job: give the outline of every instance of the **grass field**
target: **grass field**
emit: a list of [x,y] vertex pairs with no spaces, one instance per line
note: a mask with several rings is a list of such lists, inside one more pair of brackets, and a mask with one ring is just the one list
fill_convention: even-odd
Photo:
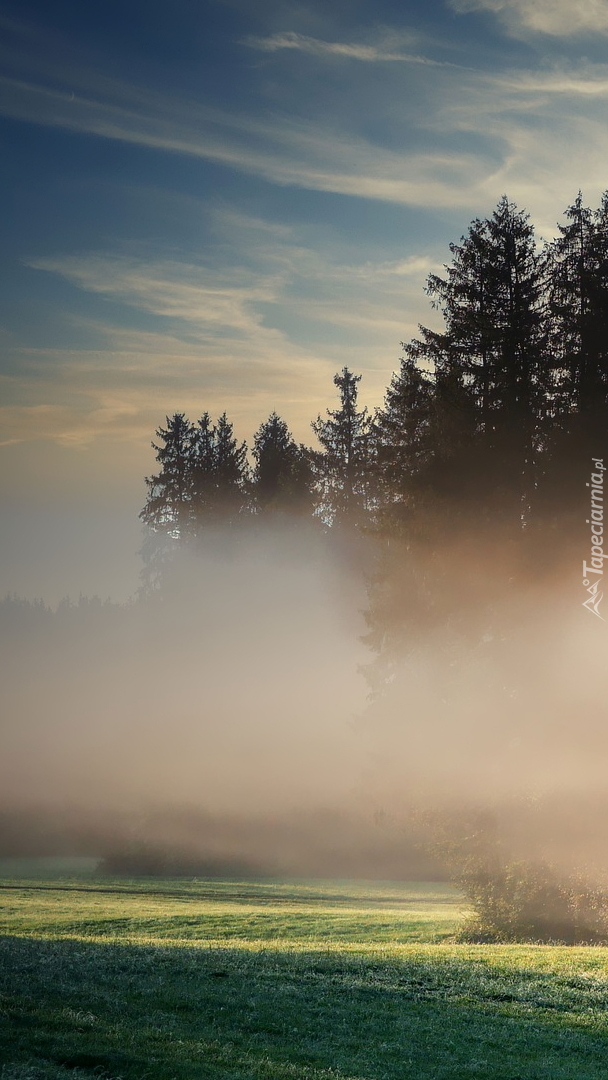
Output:
[[[2,1080],[89,1080],[94,1077],[130,1080],[440,1080],[606,1080],[608,1076],[608,949],[537,946],[473,946],[456,944],[451,940],[462,913],[461,901],[447,885],[422,883],[139,881],[97,879],[86,865],[67,867],[72,876],[50,877],[56,866],[21,866],[21,877],[0,879],[0,1055]],[[15,874],[19,867],[5,865],[0,872]]]

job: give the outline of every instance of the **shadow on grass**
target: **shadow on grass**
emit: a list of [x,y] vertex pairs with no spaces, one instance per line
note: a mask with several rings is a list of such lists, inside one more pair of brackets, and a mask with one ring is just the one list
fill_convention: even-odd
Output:
[[57,1080],[120,1077],[124,1080],[301,1080],[471,1080],[605,1080],[608,1049],[608,983],[599,978],[493,967],[481,953],[477,959],[455,957],[454,950],[404,958],[324,952],[191,948],[7,937],[0,939],[1,1080]]

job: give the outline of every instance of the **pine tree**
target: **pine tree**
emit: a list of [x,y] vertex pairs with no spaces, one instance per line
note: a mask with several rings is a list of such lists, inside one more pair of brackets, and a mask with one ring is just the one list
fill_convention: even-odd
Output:
[[255,462],[253,477],[254,502],[258,513],[312,511],[312,498],[311,494],[312,474],[307,452],[295,442],[285,422],[274,411],[265,423],[261,424],[254,437],[253,455]]
[[552,404],[553,432],[560,469],[567,458],[583,457],[583,452],[598,453],[597,446],[605,441],[608,427],[608,193],[604,194],[599,208],[595,212],[584,205],[581,192],[566,212],[567,225],[559,225],[560,235],[548,246],[545,254],[549,294],[550,338],[554,377]]
[[314,456],[317,502],[317,512],[325,523],[362,527],[367,523],[369,512],[370,418],[366,409],[357,409],[358,387],[361,378],[345,367],[333,377],[340,396],[340,408],[328,411],[325,419],[320,416],[311,425],[323,449]]
[[157,474],[145,478],[148,491],[147,500],[139,516],[147,527],[142,553],[144,560],[144,588],[150,590],[158,587],[164,570],[176,545],[185,540],[189,536],[192,505],[192,483],[191,464],[192,444],[194,429],[183,413],[176,413],[171,417],[166,418],[167,426],[158,428],[156,433],[159,443],[151,443],[161,468]]
[[453,257],[444,277],[430,275],[426,290],[444,318],[445,328],[440,333],[421,327],[422,337],[407,347],[406,356],[435,369],[437,430],[443,445],[440,456],[447,464],[451,449],[445,432],[454,435],[454,461],[459,467],[444,474],[455,497],[474,499],[478,491],[478,506],[495,518],[497,513],[519,527],[529,516],[535,488],[535,463],[541,439],[542,408],[550,374],[544,339],[542,270],[529,217],[503,197],[490,219],[473,221],[465,238],[449,247]]
[[218,522],[226,525],[235,523],[241,514],[249,508],[249,471],[247,461],[247,446],[245,442],[239,444],[234,434],[233,426],[225,412],[220,416],[214,430],[215,474],[215,512]]
[[193,429],[183,413],[176,413],[171,417],[167,417],[167,428],[158,428],[156,434],[162,445],[153,442],[152,446],[156,451],[156,459],[162,467],[158,474],[146,478],[148,497],[140,516],[145,523],[154,529],[164,531],[177,538],[184,533],[189,518],[192,492],[190,466]]
[[408,527],[420,506],[421,491],[434,451],[432,439],[434,431],[434,387],[431,378],[417,366],[413,358],[405,356],[401,361],[400,371],[393,376],[386,393],[383,407],[376,412],[371,429],[371,441],[373,448],[371,471],[373,479],[376,526],[381,531],[398,532]]
[[191,460],[192,482],[192,535],[200,541],[204,538],[206,528],[233,525],[249,508],[250,500],[248,482],[247,448],[246,443],[239,444],[234,434],[233,427],[225,412],[213,425],[208,412],[204,412],[193,430]]
[[197,422],[193,430],[191,446],[192,502],[192,531],[196,535],[204,525],[213,517],[216,501],[216,441],[215,430],[208,412],[204,412]]
[[[492,627],[493,606],[508,584],[507,562],[502,575],[500,558],[492,563],[492,574],[485,574],[489,552],[513,550],[513,539],[526,537],[522,527],[530,522],[544,435],[544,418],[551,371],[547,355],[542,267],[528,217],[503,198],[489,220],[475,219],[460,243],[450,245],[452,259],[443,276],[431,275],[426,290],[445,321],[440,332],[422,327],[420,337],[405,347],[405,357],[377,418],[377,459],[386,528],[369,594],[368,639],[378,656],[368,673],[374,687],[384,686],[420,635],[456,656],[463,641],[478,641]],[[470,576],[475,554],[462,558],[472,534],[484,553],[476,574],[484,582],[483,601],[478,600]]]

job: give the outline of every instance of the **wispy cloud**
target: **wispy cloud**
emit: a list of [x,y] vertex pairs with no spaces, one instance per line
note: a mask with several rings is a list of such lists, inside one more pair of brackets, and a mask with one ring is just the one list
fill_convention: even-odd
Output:
[[608,5],[605,0],[450,0],[452,8],[460,12],[487,11],[496,14],[506,25],[508,29],[517,34],[524,32],[540,33],[556,37],[568,37],[579,34],[608,34]]
[[[415,255],[399,260],[344,264],[290,238],[269,232],[265,243],[259,242],[254,266],[211,267],[170,260],[159,261],[108,253],[27,260],[29,266],[61,276],[86,292],[102,295],[166,321],[163,351],[171,338],[173,347],[181,342],[205,348],[205,357],[226,355],[230,349],[239,350],[246,341],[246,354],[250,359],[275,357],[282,362],[288,352],[295,357],[301,348],[288,328],[302,318],[348,327],[363,319],[383,338],[402,329],[408,318],[406,309],[415,306],[417,313],[424,305],[421,289],[429,272],[439,267],[429,256]],[[224,225],[234,230],[263,229],[263,222],[235,216],[233,221],[224,217]],[[393,349],[400,339],[397,335],[392,342]],[[282,330],[274,324],[278,317]]]
[[[275,114],[238,114],[175,96],[80,72],[71,92],[52,85],[5,78],[1,81],[0,115],[211,161],[278,184],[402,205],[445,208],[474,212],[497,200],[509,180],[509,192],[515,199],[535,188],[539,199],[549,185],[561,187],[554,214],[570,195],[568,175],[576,167],[575,191],[587,176],[591,185],[601,184],[605,165],[597,162],[597,147],[604,144],[605,117],[586,109],[584,142],[578,135],[580,117],[577,102],[602,102],[608,94],[608,68],[604,65],[579,64],[546,71],[521,70],[494,72],[463,70],[442,72],[441,79],[427,80],[425,104],[415,122],[430,135],[428,150],[413,149],[402,135],[393,137],[393,145],[381,145],[357,131],[357,117],[338,127],[330,115],[304,117]],[[561,148],[571,128],[578,154],[566,169]],[[453,134],[456,130],[474,135],[474,141],[455,149]],[[540,163],[546,161],[549,177],[540,178]],[[526,137],[532,128],[536,142],[530,146]],[[395,126],[400,123],[395,102]],[[551,102],[561,98],[558,110]]]
[[575,68],[558,68],[544,72],[519,72],[496,79],[497,88],[501,85],[509,92],[519,95],[527,94],[566,95],[583,98],[604,97],[608,94],[608,64],[596,65],[583,64]]
[[488,169],[481,156],[469,153],[427,153],[403,152],[382,147],[361,136],[337,130],[320,121],[277,117],[269,121],[212,112],[192,102],[168,99],[151,92],[148,98],[140,88],[123,88],[125,104],[119,107],[110,102],[6,78],[0,80],[2,91],[0,114],[18,119],[214,161],[263,178],[280,185],[293,186],[402,204],[450,206],[471,203],[467,187],[473,177],[484,173]]
[[[300,438],[309,438],[308,420],[327,404],[333,372],[347,360],[365,375],[365,398],[377,404],[399,355],[399,342],[416,334],[417,321],[433,321],[422,289],[427,273],[436,268],[432,256],[412,254],[411,241],[404,235],[404,259],[385,259],[329,250],[330,243],[280,223],[225,208],[219,256],[198,264],[196,257],[130,249],[30,259],[29,266],[61,277],[81,290],[74,307],[93,312],[88,323],[95,349],[13,349],[13,373],[3,386],[16,411],[2,414],[8,442],[47,436],[74,446],[106,437],[144,441],[166,409],[219,411],[228,405],[247,435],[274,408],[285,409]],[[448,209],[457,223],[446,245],[475,213],[489,213],[503,191],[529,209],[545,235],[553,235],[555,220],[583,182],[592,200],[605,184],[608,135],[605,124],[608,66],[564,63],[549,70],[415,69],[393,64],[381,82],[393,80],[391,99],[371,97],[364,118],[353,108],[331,111],[317,95],[305,99],[306,111],[254,107],[239,113],[83,70],[54,73],[40,65],[36,78],[3,79],[0,112],[13,118],[220,163],[273,183],[415,207]],[[257,41],[258,48],[351,57],[362,62],[405,55],[391,39],[354,46],[285,33]],[[344,65],[354,93],[371,69]],[[125,306],[123,327],[102,297]],[[417,88],[413,111],[403,121],[412,85]],[[372,123],[378,105],[381,134]]]
[[229,329],[234,336],[260,329],[260,317],[254,313],[254,305],[261,302],[270,303],[277,299],[277,282],[238,268],[229,274],[199,266],[169,261],[156,262],[113,255],[97,254],[83,257],[78,256],[29,260],[28,264],[33,268],[57,273],[83,289],[111,297],[144,311],[173,320],[179,320],[208,333],[212,329],[221,332]]
[[388,47],[384,44],[369,44],[349,42],[327,41],[294,32],[284,32],[265,37],[250,36],[242,40],[243,44],[258,50],[271,53],[283,50],[294,50],[322,57],[339,57],[367,62],[399,62],[424,64],[434,66],[445,66],[443,62],[419,54],[415,54]]
[[[87,350],[18,348],[13,375],[3,377],[3,395],[12,405],[0,411],[0,440],[9,443],[49,438],[63,446],[77,448],[110,438],[145,445],[164,413],[184,408],[193,415],[206,409],[219,414],[227,405],[242,435],[248,436],[275,407],[285,414],[298,437],[311,442],[310,420],[332,400],[332,375],[343,363],[343,349],[347,343],[350,363],[365,374],[364,399],[371,405],[378,404],[399,356],[399,342],[413,333],[426,305],[422,290],[427,273],[437,265],[427,256],[415,255],[402,259],[345,263],[299,242],[293,230],[277,228],[274,223],[236,213],[219,212],[223,236],[248,249],[252,232],[258,236],[255,266],[214,267],[107,252],[29,260],[29,266],[64,278],[86,293],[126,304],[135,311],[134,322],[151,315],[161,322],[156,329],[117,325],[111,316],[78,320],[80,329],[102,345]],[[299,328],[303,322],[309,329],[309,341],[302,341]]]

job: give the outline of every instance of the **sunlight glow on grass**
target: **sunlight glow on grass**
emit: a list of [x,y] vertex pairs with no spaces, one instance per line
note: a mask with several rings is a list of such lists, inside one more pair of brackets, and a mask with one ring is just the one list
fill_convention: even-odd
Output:
[[83,878],[1,880],[0,1011],[9,1022],[0,1029],[1,1080],[176,1080],[466,1080],[604,1080],[608,1040],[608,948],[459,944],[452,939],[464,910],[460,897],[447,885],[437,883],[136,881]]

